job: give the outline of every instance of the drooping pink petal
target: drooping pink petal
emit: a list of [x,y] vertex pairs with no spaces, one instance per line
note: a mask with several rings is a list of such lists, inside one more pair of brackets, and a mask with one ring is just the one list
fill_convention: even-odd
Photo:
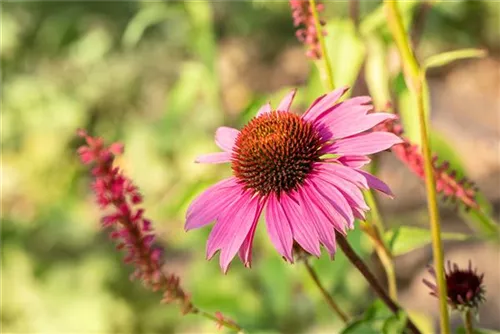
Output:
[[217,152],[215,153],[211,153],[198,156],[195,161],[197,163],[209,163],[214,164],[223,163],[227,163],[231,161],[231,153],[227,152]]
[[361,134],[335,141],[330,147],[328,153],[343,155],[367,155],[380,152],[402,142],[401,138],[389,132],[378,131],[369,133]]
[[250,230],[248,234],[245,238],[239,250],[239,256],[245,267],[251,268],[252,254],[252,247],[255,233],[259,218],[261,214],[262,210],[264,206],[264,202],[258,204],[257,215],[256,213],[255,219]]
[[291,263],[293,263],[292,246],[293,248],[293,234],[288,219],[274,194],[269,196],[266,212],[266,225],[269,236],[278,253],[284,257]]
[[366,178],[361,175],[359,175],[358,171],[340,164],[336,163],[315,163],[313,166],[314,170],[325,173],[325,175],[332,175],[340,177],[348,181],[353,183],[359,187],[367,189],[368,185]]
[[220,265],[224,273],[227,271],[229,264],[239,250],[262,209],[262,204],[259,204],[259,197],[253,197],[251,192],[246,192],[238,196],[240,197],[231,205],[221,212],[209,236],[207,244],[207,258],[212,258],[216,251],[220,249]]
[[313,103],[308,109],[302,116],[304,120],[313,122],[326,110],[331,107],[337,102],[340,97],[344,95],[349,88],[346,86],[337,89],[331,92],[316,99]]
[[306,214],[303,211],[296,200],[291,198],[288,194],[283,193],[277,202],[281,209],[285,214],[291,226],[294,238],[303,249],[309,253],[318,257],[320,256],[320,250],[319,237],[317,231],[309,225],[310,217]]
[[237,183],[236,178],[232,177],[219,182],[212,186],[199,195],[190,205],[187,211],[186,216],[185,231],[204,226],[215,220],[222,210],[232,203],[242,191],[242,187]]
[[376,177],[367,172],[366,172],[362,170],[357,170],[357,173],[358,172],[366,178],[368,185],[371,189],[375,189],[387,195],[392,198],[394,196],[388,185]]
[[[361,219],[365,218],[364,211],[368,211],[370,209],[366,204],[362,193],[360,189],[354,184],[341,177],[337,176],[333,174],[323,175],[323,181],[327,182],[337,189],[347,201],[349,205],[353,212],[354,217]],[[352,222],[349,222],[349,228],[353,228]]]
[[315,184],[318,182],[324,182],[324,181],[316,177],[312,177],[305,181],[310,185],[310,191],[314,191],[319,205],[318,206],[321,211],[328,217],[330,223],[336,230],[346,236],[346,228],[348,224],[347,220],[338,212],[332,204],[330,199],[326,197],[319,189],[319,187]]
[[335,112],[335,117],[326,117],[322,120],[331,131],[333,139],[339,139],[358,134],[372,128],[382,122],[387,120],[396,118],[396,115],[388,113],[374,113],[366,115],[356,115],[352,117],[345,117],[349,115]]
[[227,152],[232,153],[232,150],[237,137],[240,132],[239,130],[233,128],[227,127],[219,127],[216,131],[215,137],[215,141],[218,147]]
[[288,112],[290,108],[296,93],[296,89],[294,89],[283,98],[279,104],[276,110],[281,111],[286,111]]
[[339,162],[344,165],[353,168],[360,168],[369,163],[370,163],[371,159],[365,156],[351,156],[345,155],[347,156],[342,156],[338,158],[337,157],[338,163]]
[[315,191],[310,189],[309,184],[304,184],[302,189],[299,191],[299,195],[302,201],[302,205],[307,213],[318,233],[320,242],[324,245],[331,257],[334,255],[336,250],[335,235],[334,229],[332,225],[321,209],[320,199],[318,199]]
[[256,115],[257,118],[263,114],[271,112],[272,110],[271,104],[268,101],[268,103],[262,106],[258,111]]
[[319,173],[314,176],[323,181],[324,182],[314,182],[315,186],[322,195],[329,200],[334,209],[341,214],[346,221],[347,222],[347,226],[351,227],[354,221],[354,217],[352,209],[346,199],[343,195],[336,187],[329,185],[328,181],[328,176],[323,173]]

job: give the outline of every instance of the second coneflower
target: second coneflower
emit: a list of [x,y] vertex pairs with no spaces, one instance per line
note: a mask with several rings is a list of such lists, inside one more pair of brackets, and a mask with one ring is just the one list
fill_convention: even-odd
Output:
[[395,116],[387,113],[367,113],[372,109],[370,97],[357,97],[338,103],[338,99],[346,92],[347,88],[340,88],[317,99],[302,116],[288,112],[296,91],[287,95],[274,110],[269,103],[264,105],[253,119],[240,131],[223,126],[216,131],[215,142],[224,151],[198,157],[197,163],[231,163],[233,176],[220,182],[203,192],[188,208],[185,229],[200,228],[216,220],[207,243],[207,257],[211,258],[220,249],[220,265],[225,273],[237,252],[246,266],[250,266],[253,237],[262,211],[266,208],[265,218],[268,234],[277,251],[288,261],[293,262],[292,248],[295,241],[306,252],[319,257],[321,243],[333,257],[336,250],[335,231],[346,234],[346,229],[353,229],[354,217],[362,219],[368,209],[360,189],[374,188],[391,196],[388,186],[375,177],[359,169],[370,161],[366,156],[386,149],[402,141],[396,135],[386,132],[367,132],[376,125]]

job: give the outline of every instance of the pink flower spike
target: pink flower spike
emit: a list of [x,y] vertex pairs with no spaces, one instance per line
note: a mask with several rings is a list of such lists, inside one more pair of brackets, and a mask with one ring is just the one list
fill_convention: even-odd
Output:
[[[265,209],[265,222],[269,238],[279,254],[288,262],[293,262],[293,247],[299,247],[309,254],[320,257],[322,244],[332,258],[336,251],[335,230],[345,235],[349,229],[354,229],[354,218],[363,219],[369,209],[360,190],[372,188],[391,196],[390,189],[382,181],[359,169],[371,161],[366,155],[377,153],[401,142],[401,138],[386,132],[370,132],[375,125],[395,117],[391,114],[368,113],[372,108],[369,97],[357,97],[338,103],[338,99],[349,89],[344,87],[318,98],[302,117],[288,111],[295,95],[295,90],[285,96],[274,112],[268,103],[258,111],[258,117],[251,119],[235,137],[236,130],[231,130],[231,140],[223,139],[222,130],[218,130],[216,137],[217,143],[225,152],[213,153],[200,159],[204,162],[230,162],[233,176],[207,189],[189,206],[186,216],[185,230],[202,227],[214,222],[206,247],[207,259],[211,259],[220,249],[219,262],[223,273],[228,270],[230,263],[237,253],[245,266],[251,267],[253,240],[261,213]],[[326,153],[334,153],[335,157],[327,157]]]
[[76,133],[88,143],[77,149],[83,164],[95,164],[92,170],[92,175],[95,179],[92,184],[92,189],[101,208],[111,210],[102,216],[102,225],[110,231],[110,238],[117,242],[116,249],[125,251],[125,257],[123,261],[134,266],[136,270],[130,275],[131,279],[140,279],[145,286],[153,291],[161,290],[165,296],[169,296],[169,301],[178,301],[183,305],[183,309],[188,312],[194,308],[188,296],[180,286],[178,278],[174,275],[167,275],[162,269],[161,256],[162,252],[161,248],[154,246],[154,238],[153,229],[149,220],[143,218],[144,209],[136,207],[142,201],[142,197],[138,189],[129,178],[125,176],[119,168],[113,166],[115,156],[123,152],[123,145],[116,143],[106,147],[102,139],[89,136],[86,131],[80,130]]

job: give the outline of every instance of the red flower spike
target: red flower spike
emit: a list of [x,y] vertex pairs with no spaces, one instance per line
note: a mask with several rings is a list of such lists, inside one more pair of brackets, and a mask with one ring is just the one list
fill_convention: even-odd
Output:
[[[290,0],[289,2],[291,7],[294,26],[296,27],[303,26],[299,29],[296,32],[297,39],[308,46],[308,50],[306,54],[309,58],[316,59],[320,59],[322,55],[317,34],[313,15],[308,0]],[[324,5],[318,2],[315,9],[319,12],[323,11]],[[321,20],[320,22],[321,26],[325,26],[325,22]],[[326,35],[326,31],[322,31],[322,35]]]
[[[434,171],[436,187],[437,192],[441,194],[444,198],[449,200],[454,203],[458,202],[463,204],[466,209],[474,209],[478,207],[476,199],[476,194],[477,190],[472,182],[465,178],[458,180],[456,175],[456,171],[450,169],[450,165],[448,161],[439,162],[438,156],[434,155],[432,159],[432,164]],[[425,179],[424,160],[419,146],[411,143],[408,139],[402,136],[404,132],[402,126],[398,120],[392,120],[384,123],[378,126],[377,130],[383,130],[394,133],[402,138],[405,142],[393,146],[391,150],[399,160],[403,162],[411,171],[422,179]]]
[[111,229],[110,238],[117,241],[117,250],[125,250],[124,262],[133,264],[136,268],[130,279],[140,279],[145,286],[153,290],[161,290],[170,302],[177,301],[181,303],[183,312],[189,312],[195,309],[188,296],[180,286],[178,277],[174,275],[168,275],[163,272],[161,260],[162,249],[154,246],[153,242],[155,237],[152,226],[151,221],[143,217],[144,209],[135,207],[143,201],[138,189],[131,180],[127,178],[119,168],[113,166],[115,156],[123,153],[124,149],[123,144],[115,143],[106,147],[102,139],[89,136],[85,130],[78,130],[77,134],[86,140],[86,145],[80,147],[77,151],[83,164],[93,164],[94,166],[91,171],[93,177],[92,190],[101,209],[111,208],[111,212],[105,213],[101,219],[103,227]]

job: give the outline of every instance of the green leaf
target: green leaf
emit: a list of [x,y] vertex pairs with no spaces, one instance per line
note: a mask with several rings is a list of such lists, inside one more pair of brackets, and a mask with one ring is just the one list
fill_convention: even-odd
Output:
[[432,152],[436,153],[439,158],[439,161],[449,161],[451,168],[457,172],[457,177],[461,177],[465,175],[465,168],[462,159],[449,142],[444,136],[431,128],[430,133],[430,144]]
[[[365,56],[365,49],[364,44],[356,33],[355,25],[349,20],[333,20],[328,23],[326,27],[327,32],[327,36],[325,37],[327,52],[330,59],[334,76],[335,86],[338,87],[344,85],[352,86],[358,75]],[[318,65],[323,66],[321,62]]]
[[143,8],[131,19],[127,26],[123,35],[122,42],[123,46],[128,49],[136,46],[142,37],[146,28],[164,21],[172,15],[172,8],[168,10],[164,3],[150,2],[152,3],[145,3]]
[[[500,331],[496,330],[488,329],[474,328],[473,331],[474,334],[500,334]],[[456,329],[456,334],[467,334],[467,332],[464,327],[460,327]]]
[[[387,17],[384,8],[384,4],[382,3],[374,10],[363,19],[360,24],[360,31],[362,35],[367,35],[373,33],[382,28],[386,30],[387,24]],[[398,5],[401,14],[405,23],[408,23],[410,20],[414,9],[421,1],[401,1]]]
[[[430,230],[416,227],[404,226],[400,226],[386,232],[384,237],[387,242],[392,253],[395,256],[401,255],[430,243],[432,239]],[[442,240],[466,240],[470,238],[470,236],[460,233],[441,233]]]
[[373,98],[376,110],[383,110],[388,102],[391,101],[391,98],[389,86],[389,72],[387,62],[387,55],[384,43],[380,37],[376,36],[371,36],[366,38],[368,51],[365,67],[365,74],[366,80],[370,94]]
[[362,316],[358,318],[351,321],[341,332],[341,334],[378,334],[382,332],[382,328],[387,320],[394,316],[393,314],[381,300],[377,300],[367,308]]
[[392,316],[385,321],[382,328],[382,333],[385,334],[397,334],[404,333],[404,328],[405,330],[407,320],[407,316],[406,313],[402,312],[398,312],[398,314]]
[[487,56],[487,51],[480,49],[468,48],[470,49],[463,49],[454,51],[446,52],[431,56],[425,60],[424,65],[424,69],[426,70],[430,68],[434,68],[446,65],[454,61],[458,60],[474,58],[481,58]]

